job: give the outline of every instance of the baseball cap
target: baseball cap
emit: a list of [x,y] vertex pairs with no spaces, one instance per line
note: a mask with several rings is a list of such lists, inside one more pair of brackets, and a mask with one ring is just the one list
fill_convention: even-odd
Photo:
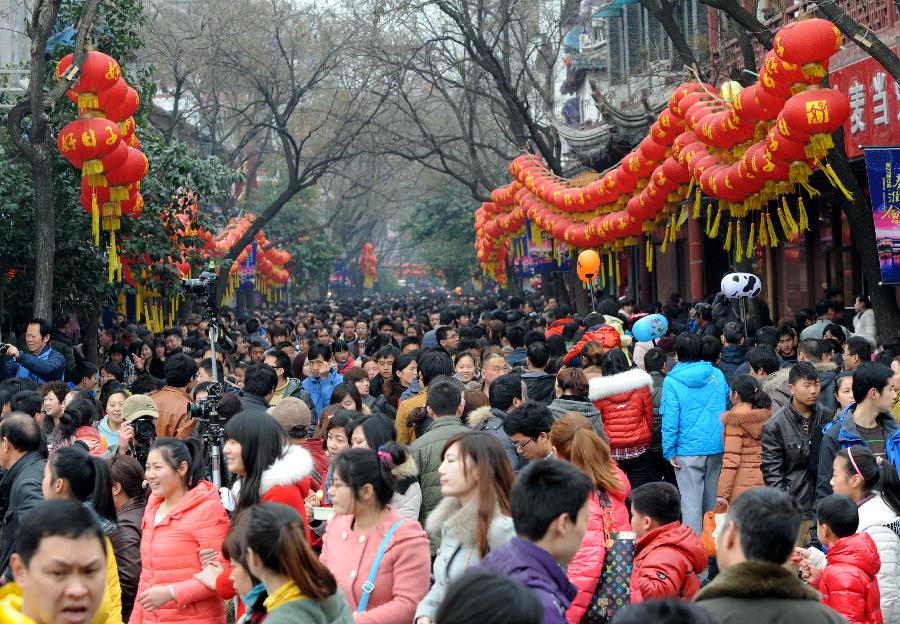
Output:
[[285,397],[279,404],[268,409],[269,414],[275,419],[285,432],[290,432],[295,428],[305,428],[309,426],[311,422],[311,413],[308,406],[300,399],[293,397]]
[[153,418],[158,418],[158,409],[152,398],[147,395],[140,394],[136,394],[127,398],[123,407],[123,422],[130,423],[139,418],[145,416],[149,416]]

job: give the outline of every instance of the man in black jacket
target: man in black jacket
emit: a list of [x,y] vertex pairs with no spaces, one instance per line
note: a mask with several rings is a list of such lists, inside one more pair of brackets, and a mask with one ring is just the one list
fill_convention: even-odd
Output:
[[4,417],[0,425],[0,468],[6,471],[0,483],[0,572],[0,584],[4,584],[12,580],[9,564],[10,557],[15,550],[15,533],[22,515],[43,499],[42,487],[45,465],[41,452],[42,441],[39,427],[31,416],[21,413],[13,413]]
[[277,376],[275,370],[267,364],[262,363],[248,366],[241,401],[242,408],[241,413],[258,415],[268,417],[269,400],[273,397],[277,382]]
[[527,351],[527,371],[522,374],[522,380],[525,384],[530,402],[542,405],[547,405],[555,399],[555,376],[545,372],[550,355],[546,342],[539,341],[529,344]]
[[820,390],[820,383],[818,373],[813,365],[806,361],[794,365],[790,370],[788,381],[788,389],[791,394],[791,401],[773,415],[763,427],[761,468],[766,485],[790,493],[795,499],[804,515],[805,528],[801,530],[799,540],[805,543],[814,514],[813,504],[818,470],[818,458],[822,440],[822,427],[833,419],[833,411],[817,403]]

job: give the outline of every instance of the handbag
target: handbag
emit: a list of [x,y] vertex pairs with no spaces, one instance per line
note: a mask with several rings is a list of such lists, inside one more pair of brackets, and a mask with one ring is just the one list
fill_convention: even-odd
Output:
[[363,591],[361,598],[356,609],[356,613],[361,613],[366,610],[371,594],[375,587],[374,582],[383,557],[387,548],[389,541],[399,526],[403,523],[404,519],[398,519],[390,528],[385,535],[380,544],[372,565],[368,578],[362,587]]
[[633,566],[635,537],[633,532],[617,532],[613,530],[612,504],[607,494],[602,491],[598,491],[603,509],[604,532],[606,537],[606,550],[600,576],[589,606],[581,620],[581,624],[607,624],[612,621],[618,612],[630,603],[631,589],[631,578]]

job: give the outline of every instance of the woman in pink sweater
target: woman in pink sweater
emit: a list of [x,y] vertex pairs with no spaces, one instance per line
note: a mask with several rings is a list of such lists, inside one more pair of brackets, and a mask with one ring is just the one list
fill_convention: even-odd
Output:
[[213,549],[219,554],[230,523],[213,483],[203,480],[204,464],[198,443],[192,439],[182,441],[171,438],[159,438],[148,453],[145,475],[151,491],[142,522],[141,559],[142,570],[130,624],[185,623],[225,624],[224,602],[215,593],[193,577],[201,571],[199,549]]
[[[334,476],[329,492],[336,514],[330,522],[324,536],[321,560],[333,573],[341,590],[354,613],[355,624],[379,624],[389,622],[411,622],[419,602],[428,591],[431,565],[429,541],[420,524],[403,516],[387,505],[394,493],[395,479],[391,471],[394,467],[393,442],[389,442],[378,451],[359,448],[345,450],[333,460]],[[371,593],[366,593],[363,588],[371,576],[377,554],[383,544],[384,553],[376,572]]]

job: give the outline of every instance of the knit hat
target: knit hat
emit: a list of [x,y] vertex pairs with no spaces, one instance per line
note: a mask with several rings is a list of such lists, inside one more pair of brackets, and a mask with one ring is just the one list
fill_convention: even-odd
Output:
[[143,416],[149,416],[153,418],[158,418],[158,409],[154,401],[150,396],[142,394],[136,394],[127,398],[123,406],[123,422],[130,423]]
[[309,426],[311,422],[311,413],[308,406],[301,399],[293,397],[285,397],[279,404],[268,409],[268,413],[275,419],[285,432],[289,432],[295,428],[305,428]]

